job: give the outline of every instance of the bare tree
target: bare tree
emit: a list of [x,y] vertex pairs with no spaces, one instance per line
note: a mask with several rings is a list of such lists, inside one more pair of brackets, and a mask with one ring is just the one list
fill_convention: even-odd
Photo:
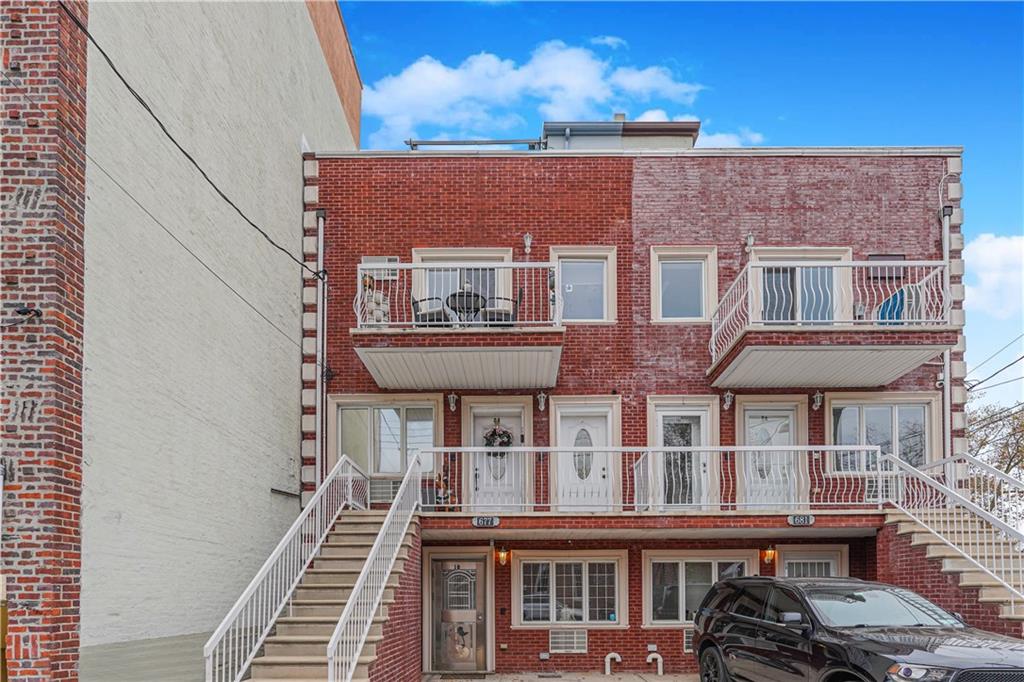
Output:
[[974,397],[967,405],[967,434],[969,446],[969,453],[998,469],[1019,478],[1024,478],[1024,401],[1011,406],[984,404]]

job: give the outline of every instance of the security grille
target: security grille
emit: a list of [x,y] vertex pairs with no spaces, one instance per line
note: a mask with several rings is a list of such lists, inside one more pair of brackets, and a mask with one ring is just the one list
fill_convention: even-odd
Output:
[[587,653],[588,649],[588,641],[587,630],[581,629],[552,629],[549,635],[549,649],[550,653]]

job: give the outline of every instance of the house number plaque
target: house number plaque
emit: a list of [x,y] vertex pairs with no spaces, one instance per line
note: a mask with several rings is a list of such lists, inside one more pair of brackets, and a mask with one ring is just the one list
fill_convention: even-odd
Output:
[[500,518],[493,516],[477,516],[472,518],[472,525],[477,528],[493,528],[499,526]]
[[789,515],[787,521],[790,526],[810,526],[814,524],[815,520],[814,515]]

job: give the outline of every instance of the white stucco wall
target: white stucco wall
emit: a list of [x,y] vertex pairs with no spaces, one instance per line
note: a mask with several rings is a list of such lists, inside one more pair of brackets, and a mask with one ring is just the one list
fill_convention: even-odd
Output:
[[[212,631],[298,513],[298,499],[272,493],[271,488],[298,491],[300,351],[239,300],[155,223],[162,222],[291,338],[300,338],[300,269],[268,244],[224,203],[162,135],[93,48],[89,50],[88,91],[87,173],[82,634],[82,647]],[[89,28],[129,79],[229,196],[294,254],[301,254],[301,140],[316,148],[349,149],[355,147],[305,3],[135,3],[90,3]],[[99,163],[154,216],[150,217],[101,171]]]

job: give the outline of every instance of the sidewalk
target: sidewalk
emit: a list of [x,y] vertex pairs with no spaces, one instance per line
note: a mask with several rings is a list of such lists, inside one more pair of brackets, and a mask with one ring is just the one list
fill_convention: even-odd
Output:
[[697,674],[667,674],[659,677],[655,672],[631,673],[614,673],[609,676],[599,673],[526,673],[480,674],[476,677],[454,673],[449,674],[431,673],[423,676],[423,682],[452,682],[476,679],[488,682],[543,682],[547,680],[556,680],[560,682],[698,682],[699,678]]

